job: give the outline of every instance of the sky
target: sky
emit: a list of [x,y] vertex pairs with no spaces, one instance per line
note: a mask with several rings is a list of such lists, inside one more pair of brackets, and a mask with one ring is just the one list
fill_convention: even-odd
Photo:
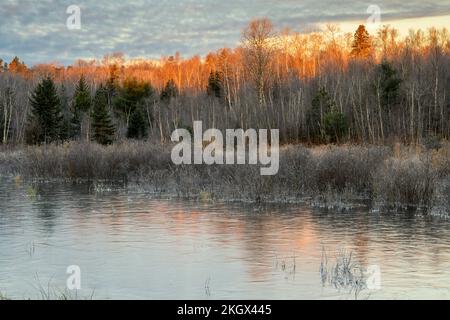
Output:
[[[340,25],[342,30],[346,32],[356,29],[357,25],[366,21],[372,15],[366,11],[371,4],[380,7],[380,23],[400,27],[404,33],[409,28],[426,28],[432,25],[450,28],[450,0],[406,0],[333,1],[329,0],[142,0],[128,1],[106,0],[0,0],[0,57],[9,62],[16,54],[28,65],[49,62],[55,62],[67,65],[80,58],[84,59],[101,58],[105,53],[122,52],[129,58],[145,58],[156,59],[163,55],[172,55],[178,51],[185,57],[197,54],[203,55],[210,51],[223,47],[235,47],[239,42],[242,29],[252,18],[265,16],[271,19],[276,28],[288,27],[297,31],[313,30],[329,22]],[[81,28],[77,30],[68,30],[67,25],[67,8],[72,5],[77,5],[80,9]]]

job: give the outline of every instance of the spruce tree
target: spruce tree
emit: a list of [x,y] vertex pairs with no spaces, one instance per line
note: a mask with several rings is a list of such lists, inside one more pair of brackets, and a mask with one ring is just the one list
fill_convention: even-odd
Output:
[[71,108],[72,116],[70,126],[70,137],[73,138],[79,137],[81,134],[81,124],[83,115],[91,109],[92,102],[89,87],[86,82],[84,76],[81,77],[76,87]]
[[122,117],[126,120],[126,124],[129,125],[130,119],[132,115],[138,107],[144,100],[153,97],[153,89],[149,82],[139,81],[135,78],[127,78],[124,82],[122,87],[118,89],[117,94],[114,100],[114,109],[117,114]]
[[222,77],[220,72],[216,71],[215,73],[211,72],[208,81],[207,93],[211,96],[215,96],[220,99],[223,95],[223,90]]
[[311,109],[307,113],[307,118],[309,130],[308,130],[310,137],[313,141],[320,142],[324,140],[326,136],[324,119],[326,114],[334,107],[334,101],[323,86],[316,94],[313,99]]
[[48,143],[59,140],[61,127],[63,118],[61,113],[60,100],[58,96],[56,87],[53,81],[49,76],[40,82],[35,89],[30,98],[31,110],[31,126],[35,131],[30,133],[33,143]]
[[391,64],[384,60],[379,66],[377,70],[381,78],[381,102],[384,108],[388,108],[397,102],[398,102],[398,98],[400,93],[400,85],[402,81],[400,77],[398,76],[396,71]]
[[356,31],[354,35],[352,46],[351,56],[358,58],[367,58],[371,56],[372,54],[372,44],[369,33],[367,31],[364,25],[360,25]]
[[142,139],[146,137],[147,137],[147,121],[146,121],[144,113],[141,106],[140,105],[136,107],[130,118],[130,120],[127,133],[127,138],[134,139]]
[[97,91],[94,97],[92,115],[91,113],[92,123],[93,139],[97,142],[104,145],[112,143],[114,138],[115,130],[113,123],[112,123],[108,108],[108,93],[107,88],[101,86]]
[[69,134],[69,138],[71,139],[75,139],[80,137],[81,135],[81,127],[82,117],[81,112],[76,109],[72,111],[72,115],[70,121]]
[[325,114],[324,119],[324,129],[326,134],[327,142],[338,142],[347,134],[348,130],[348,125],[347,120],[344,114],[339,111],[334,105],[330,111]]
[[62,84],[60,88],[59,96],[60,98],[60,109],[62,113],[62,122],[60,130],[60,139],[64,141],[70,138],[71,129],[70,125],[71,115],[66,88],[64,84]]
[[76,87],[73,100],[72,108],[73,110],[77,110],[81,112],[86,112],[90,110],[91,106],[91,98],[89,86],[88,86],[84,77],[82,75]]
[[161,101],[165,101],[170,102],[171,98],[176,97],[178,94],[178,90],[176,86],[174,81],[171,78],[166,84],[165,88],[162,90],[161,95],[160,97]]
[[9,67],[9,71],[13,73],[24,73],[28,70],[27,67],[24,62],[20,61],[20,60],[17,56],[10,62]]
[[107,93],[108,97],[108,104],[110,108],[113,104],[113,101],[117,94],[120,86],[119,87],[120,70],[117,64],[114,64],[109,66],[109,79],[107,80],[105,89]]

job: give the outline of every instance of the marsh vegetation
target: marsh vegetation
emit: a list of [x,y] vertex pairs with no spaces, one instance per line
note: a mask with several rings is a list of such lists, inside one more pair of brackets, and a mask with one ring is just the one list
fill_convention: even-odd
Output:
[[174,165],[170,159],[171,146],[157,143],[127,141],[107,146],[92,143],[72,142],[60,145],[33,146],[3,151],[0,155],[0,165],[3,173],[27,179],[40,181],[59,180],[74,182],[89,181],[104,185],[109,183],[132,184],[148,191],[207,201],[217,200],[263,202],[289,202],[301,200],[317,205],[344,209],[361,200],[370,200],[375,208],[436,210],[447,214],[449,209],[450,145],[444,142],[440,148],[431,150],[424,147],[409,147],[398,144],[392,147],[369,145],[331,145],[311,147],[291,144],[280,149],[280,170],[276,176],[260,176],[258,165]]

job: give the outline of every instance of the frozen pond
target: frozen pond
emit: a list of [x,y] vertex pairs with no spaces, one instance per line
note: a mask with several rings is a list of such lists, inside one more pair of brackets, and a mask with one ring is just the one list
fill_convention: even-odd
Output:
[[337,250],[344,249],[353,253],[353,257],[362,267],[378,266],[381,273],[381,289],[365,291],[360,297],[379,298],[450,298],[450,222],[446,219],[400,214],[375,214],[363,209],[348,213],[324,211],[299,205],[267,205],[204,203],[191,201],[155,199],[144,193],[127,191],[95,192],[90,186],[52,183],[32,186],[22,182],[4,178],[0,182],[0,292],[12,298],[40,298],[39,287],[65,288],[67,276],[66,270],[69,265],[78,265],[81,270],[81,289],[78,296],[89,296],[93,292],[96,299],[298,299],[350,299],[354,297],[328,285],[322,286],[319,269],[322,261],[322,248],[326,248],[330,261]]

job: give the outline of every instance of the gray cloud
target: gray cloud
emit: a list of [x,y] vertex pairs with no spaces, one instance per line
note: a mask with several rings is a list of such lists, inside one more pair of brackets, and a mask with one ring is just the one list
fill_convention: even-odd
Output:
[[[450,13],[450,0],[425,2],[416,0],[370,1],[290,0],[136,0],[131,2],[104,0],[2,0],[0,6],[0,57],[9,60],[16,54],[28,64],[51,61],[57,61],[67,64],[81,57],[100,57],[106,53],[121,51],[132,57],[142,56],[154,58],[179,51],[186,55],[201,54],[225,46],[233,46],[239,41],[240,31],[252,17],[268,16],[277,27],[289,27],[295,30],[300,30],[320,22],[331,21],[337,22],[353,19],[363,19],[367,17],[366,9],[371,4],[380,5],[384,19],[441,15]],[[82,14],[82,30],[70,31],[66,29],[67,7],[73,4],[80,5]]]

